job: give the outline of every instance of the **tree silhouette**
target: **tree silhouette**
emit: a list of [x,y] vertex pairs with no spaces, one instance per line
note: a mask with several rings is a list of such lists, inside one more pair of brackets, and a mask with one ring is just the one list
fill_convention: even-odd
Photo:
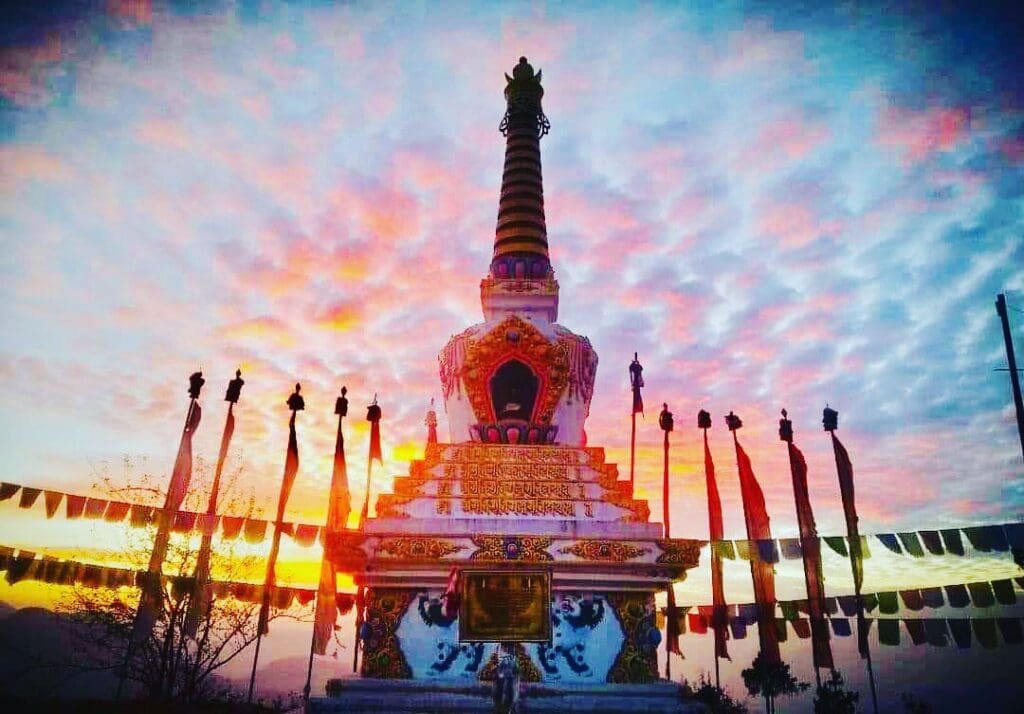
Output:
[[775,699],[779,696],[792,696],[808,689],[809,683],[799,681],[791,674],[789,665],[783,662],[771,663],[759,652],[753,661],[750,668],[744,669],[741,674],[748,692],[753,696],[762,696],[765,700],[767,714],[775,714]]
[[840,672],[832,669],[828,680],[818,687],[814,703],[814,714],[854,714],[856,710],[856,705],[859,699],[859,694],[845,689],[845,682]]
[[[125,660],[139,593],[137,589],[95,589],[76,586],[56,603],[56,612],[62,616],[71,645],[61,666],[71,670],[120,672],[144,697],[182,704],[231,696],[229,685],[215,674],[256,640],[259,598],[214,597],[193,636],[186,626],[186,617],[196,590],[193,583],[199,544],[194,536],[186,535],[173,538],[163,564],[162,611],[148,638],[132,648],[129,660]],[[131,461],[125,460],[125,480],[111,478],[108,469],[101,470],[96,488],[124,501],[160,503],[164,497],[160,486],[166,479],[148,475],[134,476]],[[220,541],[212,551],[211,568],[219,581],[247,581],[260,571],[264,556],[240,553],[236,541]],[[126,528],[117,559],[141,569],[147,562],[155,528]],[[243,495],[236,489],[240,466],[221,485],[220,511],[247,517],[257,516],[252,493]],[[203,459],[196,457],[191,491],[184,507],[198,511],[206,497],[209,474]],[[275,611],[271,617],[299,617],[288,611]],[[254,586],[254,594],[262,592]]]
[[697,701],[705,705],[711,714],[747,714],[748,711],[746,707],[729,696],[724,689],[715,686],[702,674],[696,686],[685,680],[682,684],[683,695],[685,699]]

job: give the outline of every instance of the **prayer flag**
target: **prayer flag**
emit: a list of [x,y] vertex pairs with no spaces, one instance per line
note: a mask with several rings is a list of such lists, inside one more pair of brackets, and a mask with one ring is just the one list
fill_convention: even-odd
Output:
[[807,479],[808,467],[804,456],[792,441],[787,442],[798,522],[800,533],[810,625],[814,635],[812,653],[815,666],[832,669],[834,665],[829,641],[828,628],[824,618],[824,599],[825,595],[820,548],[816,525],[810,500]]
[[59,508],[61,502],[64,494],[61,492],[47,490],[44,495],[46,511],[46,516],[48,519],[53,518]]
[[962,584],[944,586],[949,606],[956,608],[963,608],[970,606],[970,599],[966,585]]
[[[774,569],[771,563],[760,559],[751,559],[750,564],[756,602],[761,610],[758,626],[761,648],[767,662],[776,663],[781,661],[778,644],[777,631],[773,625],[775,601]],[[770,523],[763,492],[755,476],[749,457],[736,439],[735,444],[746,528],[748,539],[753,541],[771,538]]]
[[19,507],[27,509],[32,507],[41,493],[41,489],[32,488],[25,486],[27,487],[22,487],[21,497],[20,498]]
[[849,620],[844,618],[832,618],[831,623],[834,634],[839,637],[849,637],[852,633]]
[[1024,633],[1022,633],[1020,618],[1014,617],[1010,618],[1000,617],[996,621],[1005,643],[1010,644],[1021,644],[1024,639]]
[[930,588],[922,588],[920,591],[923,603],[927,607],[935,609],[943,607],[945,603],[942,593],[942,589],[939,587],[932,587]]
[[965,554],[959,529],[943,529],[940,532],[946,552],[961,556]]
[[221,516],[221,535],[224,540],[233,540],[238,537],[242,530],[246,520],[245,517]]
[[989,582],[981,581],[966,584],[975,608],[985,608],[995,606],[995,601]]
[[1002,605],[1016,605],[1016,597],[1011,579],[1005,579],[990,582],[996,601]]
[[888,534],[877,534],[876,537],[883,545],[895,554],[902,554],[903,551],[895,534],[890,533]]
[[916,590],[904,590],[899,592],[899,594],[905,605],[910,611],[920,611],[924,606],[920,591]]
[[879,619],[878,624],[879,640],[881,644],[889,646],[898,646],[900,643],[899,619]]
[[897,534],[906,552],[915,557],[922,557],[925,555],[916,532],[901,532]]
[[969,618],[950,618],[947,622],[953,638],[958,648],[963,649],[970,648],[971,642],[971,624]]
[[244,538],[248,543],[255,544],[261,543],[265,538],[268,525],[268,521],[261,519],[244,519]]
[[[725,603],[721,552],[713,546],[711,552],[712,597],[715,611],[712,623],[715,633],[715,657],[730,658],[727,648],[724,611]],[[709,520],[709,537],[713,543],[723,543],[724,527],[721,503],[712,457],[707,440],[707,430],[704,429],[704,457]],[[639,398],[639,387],[635,387],[635,400]],[[728,543],[731,549],[732,545],[730,541],[724,541]]]
[[674,589],[670,582],[667,592],[667,613],[666,636],[666,642],[667,652],[682,655],[679,640],[679,613],[675,600]]
[[[325,531],[329,534],[345,529],[351,505],[342,426],[342,418],[347,415],[347,400],[344,395],[336,401],[336,412],[339,416],[333,464],[331,487]],[[317,654],[322,655],[326,654],[326,647],[334,630],[338,615],[336,573],[333,561],[325,547],[321,565],[320,580],[314,618],[313,651]]]
[[921,645],[927,643],[927,636],[924,621],[920,619],[904,619],[903,621],[907,628],[909,634],[914,645]]
[[836,553],[844,558],[849,556],[846,546],[846,539],[840,536],[835,536],[829,537],[827,536],[822,538],[828,546]]
[[921,540],[928,552],[934,555],[944,555],[944,550],[939,532],[935,530],[924,530],[918,532]]
[[17,484],[5,482],[0,482],[0,501],[4,501],[13,497],[21,487]]
[[946,621],[940,618],[926,618],[924,622],[929,645],[940,647],[944,647],[948,644]]
[[896,614],[899,610],[899,606],[897,598],[897,594],[895,591],[877,592],[877,597],[880,613],[885,614]]
[[984,648],[989,649],[996,648],[998,645],[996,633],[996,624],[994,618],[971,618],[971,622],[975,635],[979,642]]

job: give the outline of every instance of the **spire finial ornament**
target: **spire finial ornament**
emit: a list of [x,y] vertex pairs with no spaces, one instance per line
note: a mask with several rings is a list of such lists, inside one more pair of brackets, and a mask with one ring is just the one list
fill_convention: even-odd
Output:
[[499,280],[543,280],[552,277],[548,253],[539,139],[550,129],[550,124],[543,112],[541,102],[544,92],[541,82],[541,71],[535,72],[525,57],[521,57],[510,77],[507,73],[505,86],[506,111],[499,128],[507,140],[493,256],[490,271],[492,277]]

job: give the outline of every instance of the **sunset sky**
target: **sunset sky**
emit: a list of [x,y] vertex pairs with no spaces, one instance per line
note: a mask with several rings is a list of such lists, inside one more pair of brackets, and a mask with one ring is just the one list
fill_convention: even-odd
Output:
[[[638,489],[661,513],[659,405],[666,400],[677,418],[673,443],[673,536],[706,538],[707,517],[696,411],[709,409],[728,537],[744,537],[735,459],[722,416],[735,410],[779,537],[797,533],[786,451],[776,437],[779,409],[787,408],[810,466],[811,495],[821,533],[838,535],[844,528],[831,446],[819,423],[826,402],[840,411],[840,431],[855,464],[863,533],[1016,521],[1024,514],[1022,463],[994,298],[1005,291],[1019,349],[1024,350],[1024,103],[1020,39],[999,12],[899,10],[897,4],[848,4],[817,10],[782,4],[592,4],[124,2],[68,3],[59,17],[28,2],[0,21],[0,410],[0,479],[88,495],[103,472],[117,479],[169,475],[187,403],[187,375],[201,368],[207,378],[196,454],[214,460],[225,411],[222,392],[237,366],[245,379],[232,453],[241,488],[269,514],[277,493],[287,436],[287,396],[299,380],[307,403],[298,423],[302,464],[289,509],[291,519],[323,523],[330,474],[337,389],[347,384],[353,408],[346,428],[356,501],[361,502],[368,433],[364,407],[377,392],[382,408],[385,461],[372,486],[380,494],[422,449],[426,405],[440,395],[436,355],[450,335],[481,319],[478,287],[491,257],[502,161],[503,76],[523,54],[543,72],[551,134],[541,141],[549,244],[561,292],[560,323],[590,338],[600,359],[587,437],[628,470],[629,362],[636,350],[645,367],[647,416],[639,426]],[[0,505],[0,544],[73,550],[85,526],[21,513],[9,502]],[[906,569],[905,560],[880,558],[867,583],[917,586],[1014,572],[1009,560]],[[705,570],[683,584],[692,602],[710,598]],[[89,541],[99,551],[118,538],[100,523]],[[319,548],[284,555],[313,563]]]

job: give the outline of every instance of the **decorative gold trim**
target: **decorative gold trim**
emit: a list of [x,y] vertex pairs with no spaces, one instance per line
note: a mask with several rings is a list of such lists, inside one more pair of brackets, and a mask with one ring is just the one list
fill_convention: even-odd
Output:
[[397,537],[381,541],[377,548],[378,553],[389,553],[397,557],[413,560],[435,560],[442,559],[449,555],[465,549],[465,546],[455,544],[448,540],[428,537]]
[[600,540],[582,540],[559,549],[559,553],[574,555],[582,559],[601,562],[625,562],[640,557],[651,552],[650,548],[640,548],[620,541]]
[[415,500],[416,496],[400,494],[388,494],[386,493],[379,496],[376,505],[376,512],[377,518],[409,518],[410,515],[399,509]]
[[680,565],[687,569],[698,567],[700,551],[707,541],[683,539],[657,540],[656,542],[658,547],[662,550],[662,554],[657,557],[655,562],[659,564]]
[[545,562],[554,560],[553,556],[545,550],[554,542],[552,537],[532,536],[475,535],[470,539],[478,549],[472,553],[469,560],[489,561]]

